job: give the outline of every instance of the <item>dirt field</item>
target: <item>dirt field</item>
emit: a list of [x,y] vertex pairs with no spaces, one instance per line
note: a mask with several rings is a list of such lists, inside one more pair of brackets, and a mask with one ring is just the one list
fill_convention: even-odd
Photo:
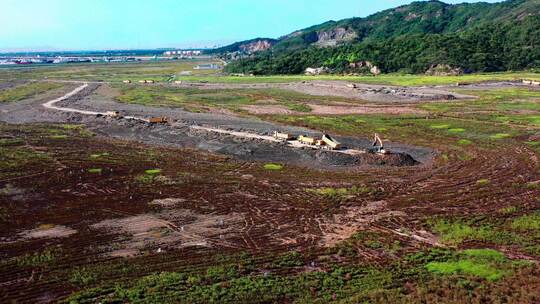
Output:
[[355,84],[351,87],[352,84],[341,81],[303,81],[294,83],[278,84],[267,83],[243,84],[217,83],[185,83],[174,86],[188,88],[193,87],[201,89],[258,89],[275,88],[294,91],[307,94],[321,96],[334,96],[350,98],[374,102],[380,102],[393,103],[463,99],[475,98],[473,96],[453,93],[447,90],[447,87],[407,87],[389,86],[369,84]]
[[[466,93],[447,93],[453,87],[403,88],[387,94],[372,86],[330,88],[307,84],[292,84],[294,90],[317,94],[343,94],[356,99],[368,95],[379,102],[345,105],[313,105],[310,113],[285,112],[279,105],[248,105],[255,115],[226,112],[192,113],[178,107],[154,106],[116,102],[119,91],[105,84],[91,83],[80,92],[54,105],[96,112],[119,110],[124,115],[145,118],[164,115],[176,121],[158,126],[141,121],[61,112],[41,105],[80,87],[81,83],[65,83],[63,87],[29,99],[0,105],[0,302],[34,303],[75,302],[165,303],[292,303],[300,301],[320,303],[358,303],[443,302],[450,297],[459,303],[494,302],[504,293],[508,303],[534,303],[540,300],[538,275],[539,249],[540,152],[537,143],[540,135],[536,121],[538,97],[535,89],[525,91],[516,84],[485,84],[460,87]],[[392,154],[382,155],[367,153],[355,156],[311,149],[300,149],[260,139],[277,129],[297,134],[318,134],[323,131],[334,131],[344,146],[361,149],[369,148],[373,142],[365,137],[377,132],[393,140],[383,142]],[[323,82],[324,85],[341,86],[343,82]],[[212,128],[228,131],[221,133],[207,131]],[[242,137],[235,134],[253,134],[253,138]],[[382,100],[381,94],[393,96]]]
[[[105,112],[114,110],[121,111],[122,115],[144,118],[166,116],[179,122],[173,124],[153,125],[140,121],[124,119],[120,120],[78,113],[64,112],[53,109],[43,109],[43,100],[10,104],[0,109],[0,119],[9,123],[53,122],[62,122],[66,123],[83,122],[94,132],[113,137],[166,146],[193,148],[235,156],[240,159],[273,162],[281,162],[318,168],[346,168],[350,170],[352,165],[356,167],[367,165],[401,165],[400,157],[367,154],[352,156],[329,157],[329,152],[306,149],[298,149],[288,148],[278,143],[267,143],[263,141],[249,140],[226,135],[190,130],[189,125],[201,125],[252,132],[258,134],[271,134],[275,130],[282,130],[297,134],[307,134],[318,135],[316,131],[303,128],[291,128],[257,120],[224,114],[200,113],[191,113],[179,109],[150,107],[138,105],[127,105],[118,103],[104,95],[99,94],[100,85],[91,84],[80,92],[54,105],[56,106],[89,111]],[[435,153],[429,149],[409,146],[397,143],[388,143],[388,148],[398,154],[403,153],[422,163],[429,162]],[[366,149],[370,147],[370,141],[353,138],[338,138],[342,142],[352,148]]]

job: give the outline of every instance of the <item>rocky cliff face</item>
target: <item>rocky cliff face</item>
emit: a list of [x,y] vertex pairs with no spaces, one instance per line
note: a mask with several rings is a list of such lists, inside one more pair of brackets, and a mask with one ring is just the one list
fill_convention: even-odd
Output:
[[320,46],[334,46],[342,42],[348,42],[353,40],[357,38],[357,34],[354,30],[341,27],[339,27],[329,30],[321,31],[317,32],[317,40],[316,44]]
[[267,40],[259,40],[248,43],[240,45],[239,47],[241,51],[249,53],[253,53],[257,52],[264,51],[272,47],[273,43],[271,41]]

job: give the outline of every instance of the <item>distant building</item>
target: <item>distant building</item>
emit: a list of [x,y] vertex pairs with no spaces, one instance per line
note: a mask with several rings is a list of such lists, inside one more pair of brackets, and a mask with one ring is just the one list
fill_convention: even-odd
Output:
[[194,67],[195,70],[216,70],[221,69],[221,66],[216,64],[202,64]]
[[198,50],[169,50],[171,51],[166,51],[162,54],[165,56],[169,56],[180,55],[184,57],[200,56],[202,53],[202,51]]

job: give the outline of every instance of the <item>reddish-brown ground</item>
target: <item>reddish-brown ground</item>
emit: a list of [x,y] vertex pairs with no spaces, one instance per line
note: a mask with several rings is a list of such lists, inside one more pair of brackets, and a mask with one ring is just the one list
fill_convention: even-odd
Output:
[[[47,126],[15,126],[1,125],[1,138],[21,138],[22,142],[3,148],[8,149],[24,149],[49,156],[39,162],[17,166],[0,173],[1,196],[0,254],[3,261],[0,268],[0,301],[31,302],[49,302],[66,296],[77,289],[65,279],[74,267],[84,267],[98,263],[115,268],[124,262],[137,269],[137,276],[161,270],[203,267],[209,257],[219,253],[251,252],[265,260],[268,255],[293,249],[316,251],[333,246],[360,230],[379,232],[402,242],[404,252],[421,247],[440,246],[437,237],[425,230],[425,216],[481,214],[494,215],[499,208],[519,204],[524,211],[536,204],[537,190],[520,186],[540,179],[538,156],[524,147],[497,146],[490,154],[470,148],[470,160],[451,159],[427,166],[388,168],[368,168],[360,172],[325,172],[285,166],[281,171],[266,171],[261,163],[241,162],[228,157],[191,150],[155,148],[130,142],[88,137],[77,129],[71,130]],[[20,266],[21,256],[45,251],[55,252],[55,261],[31,267]],[[349,189],[354,186],[365,190],[341,196],[327,196],[311,190],[328,187]],[[378,261],[392,257],[381,256],[374,250],[357,248],[367,260]],[[129,280],[134,274],[111,270],[104,278]],[[515,255],[523,254],[511,248],[502,248]],[[153,176],[145,171],[152,169],[162,169]],[[67,134],[66,138],[49,136],[57,133]],[[479,184],[480,179],[489,179],[489,185]]]

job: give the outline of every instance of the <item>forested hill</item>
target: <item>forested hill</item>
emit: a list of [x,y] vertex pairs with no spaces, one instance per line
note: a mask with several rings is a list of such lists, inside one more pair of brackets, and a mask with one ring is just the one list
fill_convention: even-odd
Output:
[[270,50],[257,53],[249,58],[233,62],[227,69],[232,72],[240,72],[260,74],[282,74],[301,73],[308,67],[327,67],[337,72],[343,72],[350,69],[350,63],[361,61],[369,61],[375,64],[384,72],[392,72],[399,71],[417,73],[423,72],[433,65],[445,64],[468,71],[495,71],[540,67],[540,0],[509,0],[499,3],[477,3],[452,5],[437,1],[414,2],[409,5],[383,11],[365,18],[354,18],[337,21],[331,21],[292,33],[274,41]]

